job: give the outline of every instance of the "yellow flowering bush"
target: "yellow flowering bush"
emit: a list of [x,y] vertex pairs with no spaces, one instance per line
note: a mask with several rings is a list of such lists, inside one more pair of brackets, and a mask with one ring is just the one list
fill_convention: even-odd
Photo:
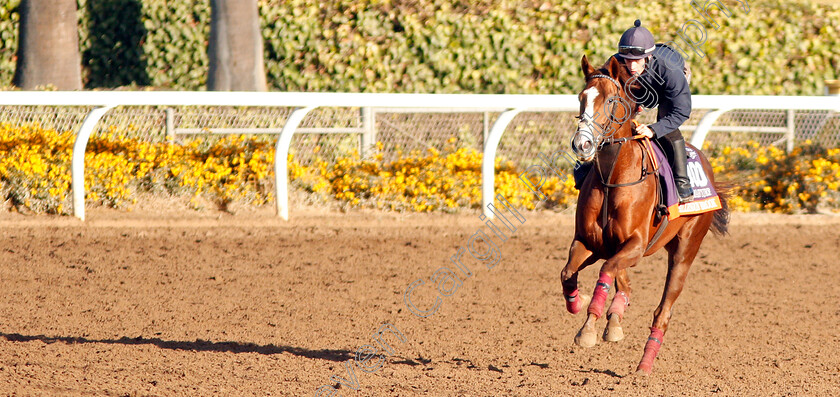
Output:
[[[85,185],[88,202],[113,207],[135,203],[138,192],[190,197],[194,204],[199,197],[208,198],[224,210],[232,202],[260,205],[273,201],[273,170],[274,144],[269,140],[248,136],[200,137],[182,144],[145,142],[113,129],[90,138],[85,155]],[[398,153],[394,160],[384,161],[381,142],[371,157],[362,159],[357,153],[328,162],[318,158],[304,166],[291,154],[288,161],[290,179],[295,186],[310,192],[310,196],[345,206],[421,212],[444,211],[480,207],[482,154],[474,149],[458,147],[456,138],[452,138],[443,150],[429,149],[423,152]],[[730,207],[740,211],[768,211],[785,213],[816,212],[820,206],[837,210],[840,206],[840,149],[826,149],[807,142],[789,154],[775,147],[767,147],[751,142],[743,147],[705,147],[717,178],[736,184],[730,195]],[[71,163],[74,135],[33,126],[0,125],[0,198],[19,210],[59,214],[68,213],[71,207]],[[519,177],[525,169],[501,158],[495,161],[495,190],[518,208],[566,208],[575,204],[577,194],[571,174],[562,179],[554,175],[543,183],[540,190],[548,197],[542,203]]]
[[[232,136],[219,139],[196,139],[183,144],[142,142],[115,130],[92,137],[88,144],[85,157],[85,185],[88,202],[114,207],[135,203],[137,192],[146,192],[209,197],[223,209],[234,200],[259,205],[271,201],[274,147],[269,141],[241,136]],[[335,200],[345,206],[428,212],[437,210],[452,211],[459,208],[478,208],[481,204],[481,169],[482,155],[473,149],[456,148],[454,138],[443,152],[431,149],[424,153],[400,154],[397,160],[385,162],[380,152],[370,159],[362,159],[356,154],[328,163],[319,159],[309,166],[303,166],[290,155],[289,174],[294,184],[327,199]],[[68,213],[70,208],[70,168],[74,135],[33,126],[27,127],[0,125],[0,193],[17,208],[40,213]],[[541,203],[519,178],[521,171],[510,162],[496,159],[496,190],[515,206],[534,209]],[[572,205],[576,194],[571,176],[562,181],[555,176],[544,182],[541,190],[548,198],[542,205],[549,207]]]
[[718,179],[725,179],[736,184],[730,204],[736,209],[742,211],[763,210],[782,213],[796,213],[801,212],[816,213],[820,204],[836,211],[839,203],[838,186],[840,186],[840,148],[828,149],[807,141],[801,146],[795,147],[791,154],[773,146],[764,147],[755,142],[750,142],[744,147],[735,148],[727,146],[711,149],[707,147],[711,163]]
[[11,202],[15,207],[25,207],[35,212],[63,213],[69,202],[70,173],[68,152],[72,152],[73,138],[70,134],[60,134],[51,130],[40,130],[35,134],[26,129],[3,124],[0,128],[0,197]]
[[[481,180],[482,154],[473,149],[457,148],[454,144],[457,139],[451,138],[443,152],[431,148],[424,152],[415,151],[407,154],[400,153],[397,160],[384,162],[381,152],[369,159],[360,159],[357,153],[349,158],[338,159],[333,165],[319,160],[310,170],[311,174],[300,178],[309,191],[332,197],[350,206],[360,206],[383,209],[425,212],[438,210],[451,211],[460,208],[480,208],[482,203]],[[534,209],[539,203],[536,197],[519,178],[522,170],[516,168],[512,162],[495,159],[495,194],[502,194],[513,206]],[[563,183],[555,176],[544,183],[541,190],[548,198],[544,206],[567,206],[576,196],[573,179],[569,175]],[[376,147],[381,151],[382,147],[380,142]]]
[[[136,202],[137,191],[161,192],[173,195],[191,194],[195,200],[200,194],[214,201],[223,209],[234,200],[259,205],[273,199],[267,176],[273,160],[273,146],[267,141],[237,136],[211,140],[198,139],[183,145],[168,143],[151,143],[131,138],[112,129],[103,134],[91,137],[85,153],[85,187],[88,201],[112,207],[119,207]],[[23,127],[0,123],[0,196],[17,208],[39,213],[68,213],[71,205],[71,164],[74,135],[34,126]]]

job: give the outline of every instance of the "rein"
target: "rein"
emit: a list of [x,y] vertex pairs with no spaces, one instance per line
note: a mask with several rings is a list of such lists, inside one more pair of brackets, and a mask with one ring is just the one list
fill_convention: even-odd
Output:
[[[601,179],[602,185],[608,188],[615,187],[622,187],[635,185],[643,182],[647,177],[653,173],[653,171],[648,171],[646,162],[647,158],[647,151],[643,146],[642,151],[642,166],[640,179],[632,182],[614,184],[608,183],[612,178],[613,173],[615,169],[616,161],[613,161],[606,179],[605,179],[600,171],[600,162],[597,155],[595,158],[595,163],[598,168]],[[640,139],[642,138],[622,138],[611,144],[619,144],[618,152],[616,154],[616,159],[619,155],[624,143]]]
[[633,135],[635,136],[620,138],[611,138],[603,141],[600,145],[602,147],[607,145],[618,144],[622,144],[630,141],[644,139],[648,138],[642,135]]
[[[609,218],[607,212],[607,205],[610,188],[624,187],[639,184],[646,180],[649,175],[653,174],[657,171],[655,163],[651,172],[647,170],[647,161],[648,151],[644,144],[649,141],[647,137],[639,135],[635,135],[631,137],[616,139],[611,139],[603,143],[601,146],[619,144],[615,157],[617,160],[624,143],[638,141],[642,144],[642,164],[641,175],[639,179],[632,182],[616,184],[607,183],[612,177],[615,167],[616,160],[612,162],[608,176],[605,180],[601,171],[600,164],[597,154],[595,157],[595,163],[601,182],[604,187],[604,205],[602,205],[602,224],[605,228]],[[669,222],[669,218],[667,214],[667,209],[663,211],[664,205],[663,208],[657,208],[658,214],[662,217],[662,221],[646,247],[645,252],[649,251],[652,246],[657,242],[666,228]],[[658,200],[663,194],[661,183],[656,183],[657,196],[654,200]]]
[[618,148],[614,160],[611,164],[606,180],[600,166],[599,156],[596,155],[594,161],[601,183],[604,187],[604,205],[602,205],[602,224],[605,228],[608,220],[607,205],[610,188],[615,188],[631,186],[639,184],[645,181],[649,175],[655,172],[647,170],[647,150],[642,146],[642,165],[640,178],[635,181],[624,183],[609,183],[615,170],[616,163],[624,143],[636,141],[646,137],[642,136],[634,137],[628,138],[622,138],[614,140],[610,140],[609,145],[617,144]]

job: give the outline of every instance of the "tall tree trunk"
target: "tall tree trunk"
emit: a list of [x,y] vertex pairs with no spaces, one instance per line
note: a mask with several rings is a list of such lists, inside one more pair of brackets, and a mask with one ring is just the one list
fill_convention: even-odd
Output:
[[13,81],[14,85],[24,89],[32,89],[38,86],[52,85],[61,90],[77,90],[82,88],[81,75],[81,65],[76,8],[76,0],[21,0],[20,8],[19,43],[15,75]]
[[258,13],[257,0],[211,0],[211,23],[209,45],[208,44],[209,72],[207,86],[209,90],[220,91],[266,91],[267,87],[264,65],[263,41],[260,32]]

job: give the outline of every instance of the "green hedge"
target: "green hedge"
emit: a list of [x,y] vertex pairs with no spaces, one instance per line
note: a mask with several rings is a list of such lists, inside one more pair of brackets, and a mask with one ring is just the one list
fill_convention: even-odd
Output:
[[[259,0],[268,82],[273,91],[544,93],[575,93],[580,87],[580,56],[586,54],[595,62],[603,62],[612,53],[621,34],[638,16],[660,41],[674,40],[682,44],[676,33],[686,20],[701,19],[688,0],[676,2],[656,0],[637,5],[635,1],[569,0],[552,1],[466,0],[418,0],[409,2],[378,0],[301,1]],[[749,2],[751,9],[747,15],[735,0],[722,0],[733,15],[715,15],[721,29],[707,28],[706,58],[691,57],[695,94],[764,94],[821,95],[824,79],[840,78],[840,8],[798,1],[765,0]],[[78,0],[81,44],[86,87],[149,86],[178,89],[204,89],[207,69],[206,42],[209,32],[209,0]],[[8,0],[0,9],[0,86],[10,85],[14,69],[14,52],[17,46],[17,0]]]
[[12,0],[0,5],[0,86],[10,86],[14,75],[15,65],[16,61],[17,39],[18,34],[17,29],[19,19],[19,15],[17,11],[19,1]]

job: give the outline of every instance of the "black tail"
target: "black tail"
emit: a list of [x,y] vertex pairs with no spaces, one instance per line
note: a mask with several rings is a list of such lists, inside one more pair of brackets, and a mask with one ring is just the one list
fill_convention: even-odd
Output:
[[715,182],[714,187],[720,199],[722,208],[716,211],[714,215],[711,227],[714,234],[718,236],[723,236],[728,234],[728,228],[730,217],[730,210],[727,199],[732,186],[728,184]]

